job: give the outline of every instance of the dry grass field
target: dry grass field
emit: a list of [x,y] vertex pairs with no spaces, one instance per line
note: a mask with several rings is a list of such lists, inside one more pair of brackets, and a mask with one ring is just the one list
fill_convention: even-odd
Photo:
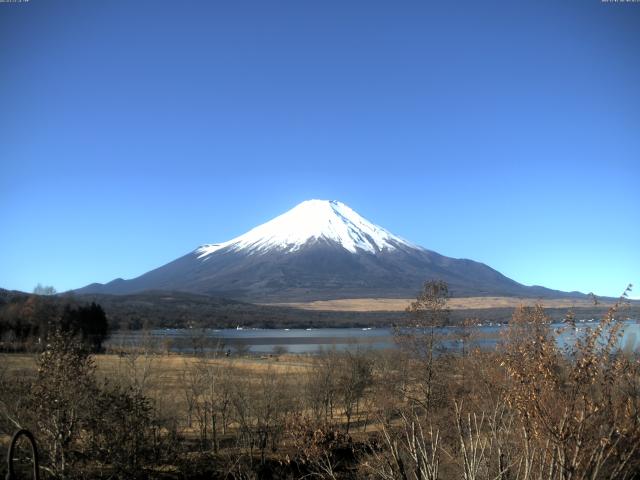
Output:
[[[541,304],[547,308],[589,307],[593,307],[593,300],[589,298],[585,299],[550,299],[503,297],[465,297],[463,298],[451,298],[448,303],[448,307],[453,310],[503,308],[515,308],[521,305],[530,306],[536,304]],[[414,299],[361,298],[344,299],[320,301],[281,303],[270,305],[284,306],[317,311],[352,311],[356,312],[389,311],[404,311]],[[600,303],[604,306],[613,305],[613,301]]]
[[[132,356],[133,355],[122,356],[114,354],[93,355],[98,375],[109,379],[118,378],[145,377],[144,381],[148,383],[150,392],[163,396],[172,396],[182,389],[182,375],[198,363],[205,362],[210,365],[231,368],[238,374],[249,376],[258,375],[269,370],[279,374],[296,375],[306,373],[312,366],[310,358],[300,355],[262,356],[252,356],[241,358],[215,358],[209,359],[181,354],[156,354]],[[30,378],[36,375],[36,354],[16,353],[0,353],[0,367],[5,375],[12,378]]]
[[[180,354],[153,354],[134,355],[100,354],[92,356],[95,362],[97,376],[111,382],[139,385],[150,398],[174,411],[185,411],[185,374],[205,365],[233,371],[235,376],[254,380],[269,372],[288,379],[295,383],[296,376],[303,376],[312,369],[312,362],[308,357],[297,355],[232,357],[206,358]],[[7,378],[34,379],[37,373],[37,354],[14,353],[0,353],[0,369]]]

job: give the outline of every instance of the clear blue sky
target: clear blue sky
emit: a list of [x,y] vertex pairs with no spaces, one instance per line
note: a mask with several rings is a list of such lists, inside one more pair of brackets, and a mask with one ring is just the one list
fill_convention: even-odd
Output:
[[640,296],[640,4],[603,3],[599,0],[463,1],[299,1],[30,0],[26,3],[0,3],[0,287],[30,291],[39,282],[64,290],[119,277],[131,278],[182,255],[203,243],[227,240],[309,198],[340,199],[371,220],[412,241],[446,255],[480,260],[522,283],[617,296],[630,281],[638,286],[633,296]]

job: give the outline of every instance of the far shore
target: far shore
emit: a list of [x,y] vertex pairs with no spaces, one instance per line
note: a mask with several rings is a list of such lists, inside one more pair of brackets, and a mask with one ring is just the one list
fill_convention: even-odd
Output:
[[[594,302],[592,298],[578,299],[573,298],[553,299],[525,298],[512,297],[463,297],[449,299],[448,307],[453,310],[507,308],[514,308],[521,305],[527,305],[542,304],[545,308],[594,307]],[[404,311],[414,299],[363,298],[327,300],[305,302],[291,302],[262,304],[264,305],[290,307],[307,310],[322,311],[345,311],[362,312],[385,311]],[[599,301],[599,306],[611,306],[614,302],[609,299],[605,301]]]

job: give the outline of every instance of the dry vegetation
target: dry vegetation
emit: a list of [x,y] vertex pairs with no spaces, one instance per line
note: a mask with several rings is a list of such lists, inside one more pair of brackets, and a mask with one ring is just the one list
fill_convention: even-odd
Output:
[[[448,306],[450,310],[484,309],[503,308],[516,308],[522,305],[541,305],[547,308],[570,308],[593,307],[593,300],[569,298],[565,299],[543,299],[508,297],[462,297],[460,298],[450,298]],[[405,311],[414,300],[410,299],[366,298],[356,298],[352,299],[342,299],[321,301],[301,302],[279,303],[270,305],[317,311],[345,311],[360,312],[383,311]],[[616,302],[610,301],[601,303],[606,306],[611,306]]]
[[[640,364],[634,352],[617,350],[623,302],[616,303],[595,327],[579,338],[574,346],[559,348],[542,307],[518,306],[499,346],[494,352],[474,349],[474,328],[458,330],[462,353],[444,353],[438,326],[446,322],[449,312],[446,284],[431,282],[410,306],[406,325],[397,331],[400,350],[331,352],[310,356],[225,357],[217,354],[189,356],[161,353],[150,348],[126,349],[90,356],[73,338],[60,334],[49,339],[48,347],[37,355],[4,354],[0,370],[0,429],[6,446],[7,435],[20,426],[33,430],[43,453],[42,475],[59,478],[259,478],[533,480],[560,480],[634,478],[640,466]],[[565,328],[575,328],[569,316]]]

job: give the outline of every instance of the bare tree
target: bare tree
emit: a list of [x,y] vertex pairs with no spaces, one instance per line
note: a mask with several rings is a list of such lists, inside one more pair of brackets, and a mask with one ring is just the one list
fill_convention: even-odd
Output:
[[48,464],[51,472],[58,476],[66,477],[72,457],[71,452],[77,449],[82,430],[87,424],[93,402],[98,392],[94,377],[95,367],[92,359],[82,344],[73,337],[56,330],[48,339],[46,349],[38,356],[38,373],[31,392],[31,406],[37,428],[37,437],[48,454]]
[[427,281],[416,299],[407,309],[408,319],[396,329],[396,336],[402,346],[411,352],[421,367],[415,371],[419,372],[419,377],[415,380],[421,391],[419,396],[410,395],[412,401],[419,403],[427,412],[431,410],[434,398],[434,384],[436,380],[436,353],[441,344],[441,340],[437,330],[448,323],[449,315],[447,304],[449,298],[448,285],[442,281]]
[[352,351],[347,351],[340,356],[340,368],[338,372],[338,395],[344,414],[346,418],[345,427],[346,432],[348,433],[354,416],[358,417],[360,403],[365,394],[366,389],[372,384],[372,363],[366,353],[360,350]]
[[566,328],[576,332],[575,343],[563,350],[558,345],[549,327],[550,321],[541,306],[519,308],[515,313],[506,336],[504,359],[510,381],[507,397],[510,406],[518,413],[525,439],[525,449],[541,451],[543,455],[537,461],[537,465],[527,465],[528,470],[544,468],[545,478],[563,480],[602,478],[624,478],[631,469],[636,467],[632,463],[640,441],[640,423],[637,415],[629,412],[638,412],[639,400],[627,396],[628,379],[637,377],[640,368],[637,362],[631,361],[617,349],[622,325],[614,318],[621,305],[618,301],[594,328],[581,331],[575,330],[575,324],[569,322]]
[[33,293],[37,295],[48,295],[46,296],[54,295],[58,292],[57,291],[53,286],[44,286],[40,283],[39,282],[33,290]]
[[381,447],[373,446],[368,461],[364,462],[364,467],[371,473],[373,477],[385,480],[437,480],[439,476],[441,458],[440,433],[431,426],[424,427],[421,420],[416,414],[415,409],[409,409],[401,412],[399,426],[393,426],[388,423],[382,423],[381,440]]
[[183,390],[188,410],[189,426],[193,415],[197,419],[200,435],[201,448],[208,449],[209,439],[214,452],[218,452],[220,429],[225,434],[228,423],[229,411],[231,400],[231,395],[229,379],[233,369],[229,363],[219,364],[215,350],[212,356],[208,357],[202,356],[197,361],[189,366],[183,373]]
[[305,392],[306,400],[310,407],[316,420],[325,423],[329,423],[333,418],[333,413],[338,387],[337,383],[339,366],[338,361],[338,354],[333,350],[321,352],[313,358],[311,369],[306,377],[305,386]]

